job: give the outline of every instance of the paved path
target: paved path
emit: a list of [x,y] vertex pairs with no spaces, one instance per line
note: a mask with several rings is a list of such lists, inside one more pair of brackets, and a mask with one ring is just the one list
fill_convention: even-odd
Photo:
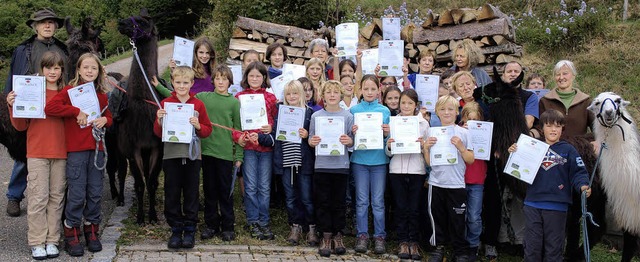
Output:
[[[172,43],[161,46],[158,47],[158,71],[160,76],[168,66],[170,57],[171,59],[173,48],[173,43]],[[130,71],[130,66],[132,61],[131,57],[124,59],[120,60],[106,66],[106,72],[116,72],[120,73],[124,75],[128,75]]]

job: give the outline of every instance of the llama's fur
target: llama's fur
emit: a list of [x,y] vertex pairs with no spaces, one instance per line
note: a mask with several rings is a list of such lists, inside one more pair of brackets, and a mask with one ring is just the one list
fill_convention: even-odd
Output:
[[[623,261],[629,261],[633,255],[634,250],[626,250],[636,248],[636,243],[626,243],[634,238],[628,236],[640,236],[640,206],[638,202],[640,198],[640,153],[640,141],[637,130],[632,118],[625,108],[629,103],[613,92],[605,92],[597,96],[592,102],[588,109],[596,115],[598,120],[593,126],[597,144],[605,143],[606,147],[600,149],[602,153],[600,161],[600,176],[604,190],[612,207],[613,220],[625,230],[625,242],[623,252]],[[619,110],[620,118],[616,117],[617,109]]]
[[69,79],[75,77],[76,63],[81,55],[87,53],[92,53],[99,56],[104,49],[102,41],[99,37],[101,30],[100,28],[95,29],[93,26],[93,20],[91,16],[84,19],[81,28],[75,28],[71,22],[71,18],[66,16],[65,23],[65,27],[68,34],[68,39],[66,42],[69,52],[69,65],[68,72]]

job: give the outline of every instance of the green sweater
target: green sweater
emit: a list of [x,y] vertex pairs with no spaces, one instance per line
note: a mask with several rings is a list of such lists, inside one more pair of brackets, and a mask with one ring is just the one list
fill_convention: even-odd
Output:
[[[205,105],[210,121],[220,125],[233,128],[237,130],[241,130],[240,117],[240,103],[236,98],[228,94],[222,95],[215,92],[200,92],[195,97],[201,100]],[[210,136],[201,140],[202,154],[205,155],[229,161],[243,161],[243,149],[237,144],[233,142],[231,131],[218,127],[214,126]]]

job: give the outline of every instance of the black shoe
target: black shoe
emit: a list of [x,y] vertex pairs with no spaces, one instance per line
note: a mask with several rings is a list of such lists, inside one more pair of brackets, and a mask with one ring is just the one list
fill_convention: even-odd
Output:
[[262,240],[264,236],[263,237],[263,233],[260,227],[257,223],[254,223],[249,225],[249,231],[252,238],[254,238]]
[[167,246],[171,249],[176,249],[182,247],[183,237],[183,229],[181,228],[172,228],[172,234],[168,242]]
[[428,262],[442,262],[444,258],[444,255],[445,251],[444,246],[437,246],[429,255]]
[[80,233],[80,228],[78,227],[69,228],[63,225],[65,241],[65,249],[70,256],[77,257],[84,255],[84,245],[79,241]]
[[20,208],[20,201],[16,200],[8,200],[7,207],[7,211],[6,209],[7,214],[11,217],[16,217],[20,216],[21,211]]
[[225,241],[231,241],[235,240],[235,235],[234,231],[223,231],[222,234],[222,240]]
[[91,224],[89,225],[84,225],[84,231],[87,248],[90,252],[98,252],[102,250],[102,246],[100,241],[98,231],[99,233],[99,225],[97,224]]
[[195,244],[195,228],[191,228],[193,229],[185,229],[184,232],[182,243],[182,247],[185,248],[193,248]]
[[219,231],[215,229],[207,227],[206,227],[202,230],[201,235],[201,239],[210,239],[212,238],[219,233]]
[[262,232],[262,237],[259,239],[264,240],[272,240],[274,239],[274,235],[269,225],[262,227],[260,227]]

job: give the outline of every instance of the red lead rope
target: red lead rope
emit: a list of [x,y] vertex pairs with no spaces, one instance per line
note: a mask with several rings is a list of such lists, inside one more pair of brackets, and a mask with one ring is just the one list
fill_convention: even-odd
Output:
[[[115,83],[108,78],[106,78],[109,83],[113,86],[120,90],[122,92],[126,94],[127,92],[127,90],[126,90]],[[142,99],[146,102],[153,105],[159,107],[157,108],[161,108],[159,104],[158,104],[153,101],[146,99]]]

